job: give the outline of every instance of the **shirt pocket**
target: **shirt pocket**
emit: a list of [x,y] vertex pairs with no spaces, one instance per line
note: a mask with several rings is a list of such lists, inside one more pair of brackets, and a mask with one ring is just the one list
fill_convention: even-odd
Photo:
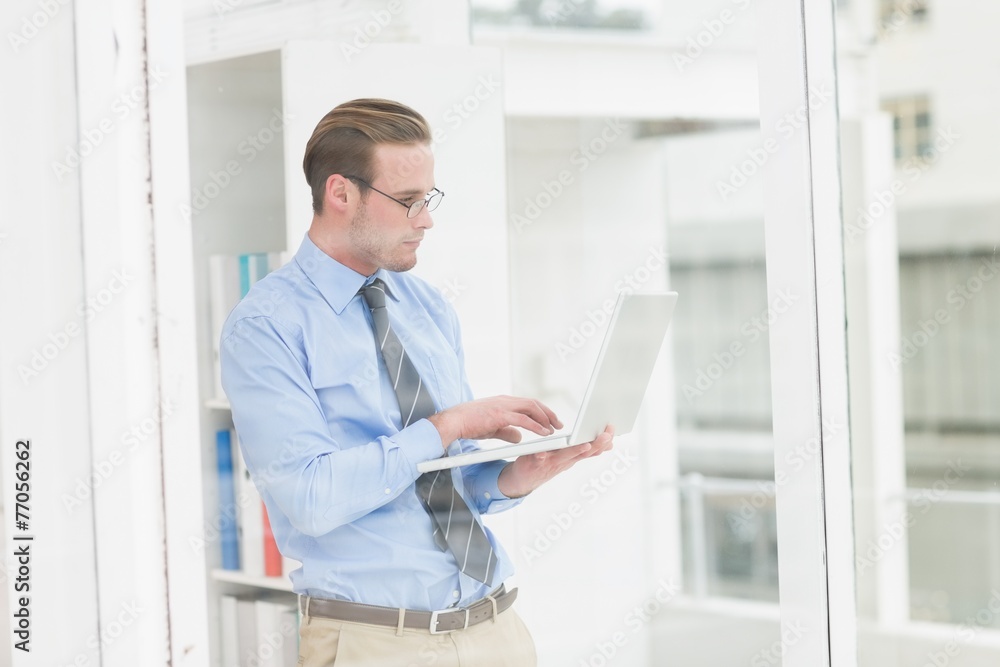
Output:
[[370,349],[343,349],[319,359],[315,360],[310,371],[310,380],[334,437],[349,435],[349,440],[355,440],[359,435],[356,431],[363,429],[363,425],[379,419],[375,416],[381,414],[380,363]]
[[368,350],[351,349],[328,355],[314,360],[310,372],[310,379],[313,387],[318,393],[322,390],[352,389],[362,394],[369,386],[376,387],[380,377],[378,361]]
[[458,360],[456,356],[452,354],[438,352],[429,357],[430,365],[434,373],[435,387],[435,402],[439,405],[441,410],[446,409],[463,402],[462,381]]

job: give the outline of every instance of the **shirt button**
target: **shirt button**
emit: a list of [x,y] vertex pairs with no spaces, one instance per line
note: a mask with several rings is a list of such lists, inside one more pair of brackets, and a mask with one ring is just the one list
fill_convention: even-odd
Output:
[[460,594],[461,593],[457,590],[453,591],[453,597],[457,599],[459,598]]
[[385,494],[387,495],[391,494],[391,489],[389,488],[385,488],[384,491]]
[[484,492],[484,494],[483,494],[485,499],[489,499],[491,498],[491,494],[488,492]]

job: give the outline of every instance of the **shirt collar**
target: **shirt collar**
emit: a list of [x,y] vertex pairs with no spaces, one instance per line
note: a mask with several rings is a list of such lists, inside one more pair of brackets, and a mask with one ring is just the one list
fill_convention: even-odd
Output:
[[394,274],[381,268],[370,276],[365,276],[344,265],[320,250],[306,233],[300,246],[294,257],[295,262],[319,290],[324,298],[337,314],[341,314],[360,289],[379,278],[385,283],[387,293],[393,300],[398,301],[396,294]]

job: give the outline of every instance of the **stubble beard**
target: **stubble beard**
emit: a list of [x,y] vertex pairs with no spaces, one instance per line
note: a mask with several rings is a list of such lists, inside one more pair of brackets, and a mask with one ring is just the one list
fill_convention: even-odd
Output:
[[416,256],[394,257],[392,252],[393,244],[375,228],[367,212],[367,205],[362,203],[352,220],[349,227],[348,236],[353,246],[364,259],[377,267],[396,272],[404,272],[413,268],[416,263]]

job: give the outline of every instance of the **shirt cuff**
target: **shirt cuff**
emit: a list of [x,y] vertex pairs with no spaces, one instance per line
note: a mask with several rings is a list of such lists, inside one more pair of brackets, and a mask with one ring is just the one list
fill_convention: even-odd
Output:
[[525,497],[509,498],[498,489],[498,478],[501,472],[510,462],[501,460],[482,464],[478,468],[473,484],[475,501],[480,514],[501,512],[519,505]]
[[403,455],[411,465],[414,480],[421,474],[417,469],[417,465],[421,462],[441,457],[445,453],[439,431],[430,421],[425,418],[411,424],[390,438],[400,449]]

